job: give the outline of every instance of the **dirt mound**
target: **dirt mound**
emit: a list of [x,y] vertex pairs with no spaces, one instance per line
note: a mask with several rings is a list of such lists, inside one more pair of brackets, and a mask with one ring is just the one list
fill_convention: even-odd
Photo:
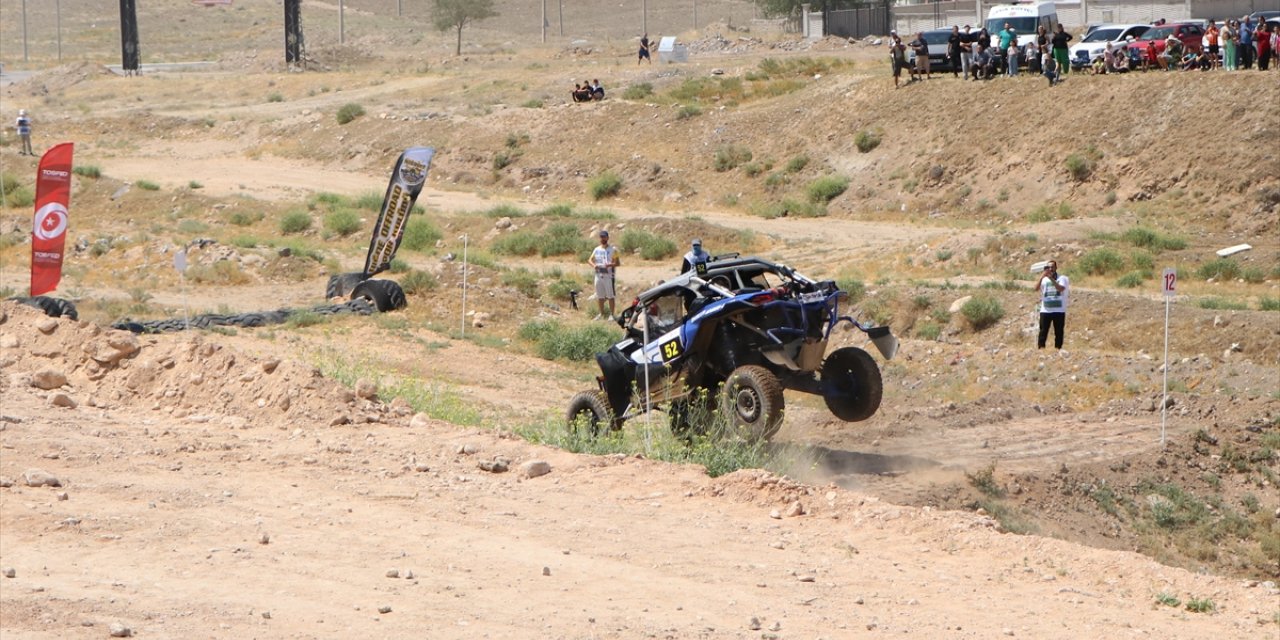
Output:
[[101,76],[112,76],[116,74],[105,66],[100,64],[86,61],[63,65],[38,73],[23,81],[14,84],[8,93],[21,96],[45,96],[58,93],[79,84]]
[[62,406],[86,405],[109,411],[124,406],[148,406],[160,415],[196,422],[210,422],[241,429],[249,424],[286,426],[300,422],[330,424],[387,422],[406,419],[410,412],[404,403],[378,403],[374,385],[360,385],[360,395],[322,376],[315,368],[289,360],[252,358],[199,335],[187,334],[179,337],[137,336],[124,331],[102,329],[96,324],[46,317],[37,310],[7,301],[0,308],[0,345],[5,347],[0,366],[8,375],[0,381],[0,390],[35,387],[48,392],[48,402]]

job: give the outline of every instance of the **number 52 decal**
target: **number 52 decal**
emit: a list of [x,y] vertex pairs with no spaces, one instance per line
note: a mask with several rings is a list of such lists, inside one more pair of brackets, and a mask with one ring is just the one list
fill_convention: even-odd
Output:
[[660,350],[663,361],[668,361],[676,358],[681,355],[682,351],[678,338],[672,338],[672,339],[660,345]]

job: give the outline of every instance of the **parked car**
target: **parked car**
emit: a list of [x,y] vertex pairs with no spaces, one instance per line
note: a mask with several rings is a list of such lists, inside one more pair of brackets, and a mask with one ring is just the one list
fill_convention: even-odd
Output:
[[1153,27],[1148,24],[1106,24],[1099,26],[1070,48],[1070,58],[1073,60],[1084,57],[1091,61],[1103,56],[1107,42],[1111,44],[1114,50],[1122,49],[1128,44],[1127,39],[1131,36],[1136,40]]
[[[951,33],[951,29],[937,29],[924,31],[924,38],[928,46],[929,58],[931,70],[950,69],[947,59],[948,49],[948,40]],[[908,63],[914,66],[916,57],[915,51],[908,47]],[[909,44],[916,40],[915,36],[904,38],[904,43]]]
[[1157,54],[1163,53],[1166,39],[1172,34],[1183,43],[1184,48],[1188,51],[1198,53],[1203,49],[1204,30],[1200,25],[1192,23],[1172,23],[1158,26],[1154,26],[1128,45],[1128,49],[1136,49],[1144,55],[1150,42],[1154,43]]

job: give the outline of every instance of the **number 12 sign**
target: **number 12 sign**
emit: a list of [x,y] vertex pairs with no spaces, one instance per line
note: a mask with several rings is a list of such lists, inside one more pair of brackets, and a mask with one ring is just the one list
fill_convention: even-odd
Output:
[[1162,282],[1164,297],[1173,297],[1175,294],[1176,282],[1177,278],[1176,271],[1172,268],[1165,268],[1163,271]]

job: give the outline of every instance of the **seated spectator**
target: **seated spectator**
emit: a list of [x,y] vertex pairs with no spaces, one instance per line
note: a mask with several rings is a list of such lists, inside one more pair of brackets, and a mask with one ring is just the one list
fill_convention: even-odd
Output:
[[1160,55],[1161,66],[1168,70],[1175,70],[1181,62],[1183,54],[1182,42],[1171,34],[1166,40],[1166,44],[1164,53]]
[[1146,52],[1146,56],[1144,60],[1143,69],[1145,70],[1159,67],[1159,62],[1158,53],[1154,41],[1148,41]]
[[1092,75],[1100,75],[1106,73],[1106,64],[1103,57],[1099,57],[1091,63],[1091,71]]
[[574,102],[586,102],[591,100],[591,90],[590,85],[575,83],[575,89],[570,93]]
[[1116,69],[1116,64],[1117,52],[1113,47],[1109,41],[1104,48],[1103,59],[1106,73],[1114,73]]
[[1202,71],[1208,71],[1214,67],[1213,59],[1207,50],[1202,50],[1199,54],[1188,52],[1184,58],[1190,57],[1192,60],[1188,63],[1184,61],[1184,69],[1198,69]]
[[1125,73],[1129,71],[1130,61],[1130,56],[1123,52],[1118,52],[1115,56],[1115,73]]
[[598,79],[594,79],[590,88],[591,92],[591,98],[594,100],[603,100],[605,96],[605,92]]
[[1144,59],[1140,50],[1136,48],[1127,48],[1129,62],[1128,67],[1132,70],[1143,69],[1143,59]]
[[1045,56],[1042,66],[1044,70],[1043,74],[1048,80],[1049,84],[1051,87],[1059,82],[1060,78],[1057,68],[1057,61],[1051,56]]
[[971,67],[973,74],[974,80],[985,79],[990,79],[995,72],[995,66],[989,48],[977,44],[977,51],[974,55]]

